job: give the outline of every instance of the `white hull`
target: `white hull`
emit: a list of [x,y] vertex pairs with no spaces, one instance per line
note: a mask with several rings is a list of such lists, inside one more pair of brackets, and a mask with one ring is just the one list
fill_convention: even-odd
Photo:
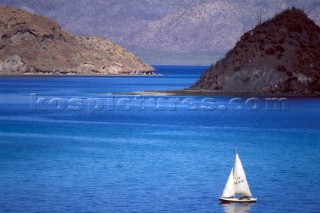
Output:
[[228,197],[230,198],[226,197],[221,197],[218,199],[222,202],[236,202],[241,203],[256,202],[257,200],[257,198],[249,197],[251,198],[244,198]]

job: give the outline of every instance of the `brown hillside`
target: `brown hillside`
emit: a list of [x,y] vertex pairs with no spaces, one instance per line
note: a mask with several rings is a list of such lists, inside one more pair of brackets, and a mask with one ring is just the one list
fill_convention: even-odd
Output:
[[301,95],[320,94],[320,28],[301,10],[293,8],[284,11],[273,18],[259,25],[252,30],[244,34],[236,45],[224,58],[213,65],[203,74],[199,81],[194,84],[190,89],[197,90],[206,90],[214,93],[251,94],[297,94]]
[[49,19],[39,15],[35,15],[22,10],[8,7],[0,6],[0,75],[40,75],[44,74],[53,75],[59,75],[63,74],[70,75],[90,75],[149,74],[154,73],[154,69],[148,65],[144,64],[134,55],[118,45],[115,44],[110,41],[100,37],[76,36],[70,33],[63,31],[59,25]]

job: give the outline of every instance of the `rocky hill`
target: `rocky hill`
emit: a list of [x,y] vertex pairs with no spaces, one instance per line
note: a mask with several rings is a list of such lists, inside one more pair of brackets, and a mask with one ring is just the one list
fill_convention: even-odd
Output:
[[261,24],[244,34],[232,50],[228,52],[226,56],[208,69],[202,76],[199,81],[194,84],[191,89],[201,91],[207,91],[218,94],[287,94],[310,95],[320,95],[320,28],[301,10],[293,8],[284,11],[273,18]]
[[32,14],[23,10],[8,7],[0,6],[0,75],[40,75],[44,74],[51,75],[100,75],[143,74],[150,74],[154,73],[154,69],[148,65],[144,64],[135,56],[120,46],[110,41],[100,37],[76,36],[70,33],[63,31],[59,25],[49,19],[39,15]]
[[320,25],[320,5],[319,0],[237,0],[142,0],[129,1],[109,0],[96,0],[92,2],[85,0],[57,0],[53,1],[35,0],[22,1],[18,0],[0,0],[0,4],[4,4],[27,9],[33,12],[47,16],[60,24],[63,28],[79,35],[98,35],[108,38],[132,51],[148,63],[159,64],[202,64],[207,65],[220,58],[235,45],[243,33],[251,29],[261,21],[265,21],[283,10],[294,6],[303,9],[310,18]]

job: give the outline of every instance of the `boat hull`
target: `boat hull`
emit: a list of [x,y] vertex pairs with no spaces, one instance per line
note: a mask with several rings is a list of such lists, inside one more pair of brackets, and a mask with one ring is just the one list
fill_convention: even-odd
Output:
[[231,197],[227,198],[229,197],[220,197],[219,200],[221,202],[233,202],[242,203],[257,202],[257,198],[249,197],[251,198],[238,198],[234,197],[236,198]]

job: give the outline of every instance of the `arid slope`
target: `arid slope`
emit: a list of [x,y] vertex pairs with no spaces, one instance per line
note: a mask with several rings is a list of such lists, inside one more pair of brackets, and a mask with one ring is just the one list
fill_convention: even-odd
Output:
[[145,64],[134,55],[122,47],[112,42],[101,37],[77,36],[62,30],[58,24],[43,16],[32,14],[23,10],[8,7],[0,6],[0,75],[40,75],[44,74],[51,75],[106,75],[137,74],[150,74],[154,73],[154,69],[150,66]]
[[308,95],[316,95],[320,94],[320,27],[307,17],[307,15],[301,10],[293,8],[284,11],[273,18],[259,25],[252,30],[244,34],[234,48],[221,60],[211,66],[191,88],[192,90],[207,91],[218,94],[285,94]]

